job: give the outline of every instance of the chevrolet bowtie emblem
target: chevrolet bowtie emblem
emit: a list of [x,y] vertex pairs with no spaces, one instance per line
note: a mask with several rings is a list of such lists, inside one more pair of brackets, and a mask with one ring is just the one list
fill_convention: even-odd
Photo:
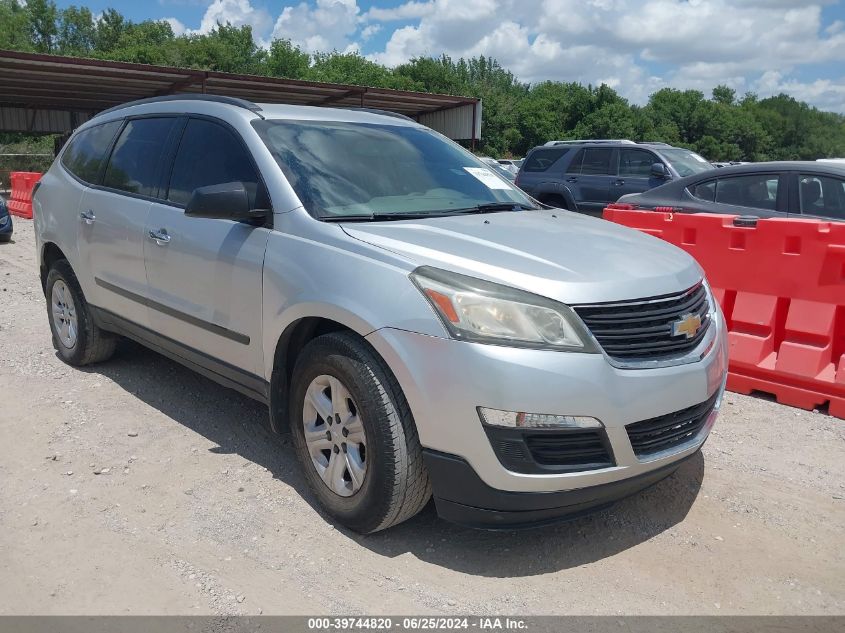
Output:
[[701,319],[699,315],[690,313],[682,316],[678,321],[672,323],[672,336],[680,336],[682,335],[689,339],[693,338],[701,327]]

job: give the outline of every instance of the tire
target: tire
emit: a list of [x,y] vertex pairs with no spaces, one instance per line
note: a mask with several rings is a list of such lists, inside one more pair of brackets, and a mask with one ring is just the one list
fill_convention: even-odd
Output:
[[[48,318],[52,334],[53,345],[62,360],[70,365],[82,366],[107,360],[113,355],[117,341],[117,337],[100,329],[94,322],[89,308],[75,274],[67,261],[63,259],[53,263],[46,280],[46,294]],[[62,328],[61,322],[66,322],[75,316],[75,327]],[[59,307],[53,302],[58,299]],[[75,332],[75,336],[69,336],[71,332]],[[64,299],[59,298],[60,293]]]
[[[413,517],[424,507],[431,495],[431,485],[424,465],[416,427],[407,402],[396,379],[383,361],[365,341],[355,334],[344,332],[320,336],[305,346],[296,361],[292,377],[289,420],[294,447],[310,487],[324,509],[341,524],[355,531],[366,534],[384,529]],[[319,410],[344,416],[339,423],[336,416],[330,426]],[[332,396],[348,395],[351,400],[337,406]],[[313,406],[312,391],[320,396],[320,408]],[[328,430],[333,439],[320,439],[318,433]],[[331,475],[332,463],[338,464],[339,478]],[[306,422],[309,426],[311,443],[306,442]],[[327,464],[321,474],[317,462]],[[360,478],[360,466],[363,462],[365,470]],[[322,424],[312,424],[316,418]],[[359,438],[362,430],[365,440]]]

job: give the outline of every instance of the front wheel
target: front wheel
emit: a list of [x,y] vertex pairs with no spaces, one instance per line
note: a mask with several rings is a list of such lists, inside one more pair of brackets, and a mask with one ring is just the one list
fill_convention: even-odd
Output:
[[326,511],[342,524],[361,533],[371,533],[399,523],[417,514],[430,498],[431,486],[423,462],[416,427],[401,389],[389,369],[365,341],[352,333],[332,333],[314,339],[300,353],[293,372],[290,405],[290,426],[295,448],[310,487]]

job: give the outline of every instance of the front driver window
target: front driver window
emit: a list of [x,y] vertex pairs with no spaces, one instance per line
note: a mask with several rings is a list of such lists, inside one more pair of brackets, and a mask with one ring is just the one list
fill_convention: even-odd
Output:
[[167,198],[170,201],[180,205],[186,205],[195,189],[201,187],[238,181],[243,182],[249,194],[251,208],[267,208],[269,204],[263,191],[258,174],[254,168],[251,160],[243,146],[230,130],[220,124],[200,119],[190,119],[185,128],[174,163]]

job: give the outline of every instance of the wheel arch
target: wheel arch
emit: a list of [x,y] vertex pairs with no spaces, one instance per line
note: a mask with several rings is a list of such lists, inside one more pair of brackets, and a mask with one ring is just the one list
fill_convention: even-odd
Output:
[[46,280],[50,269],[55,262],[62,259],[67,260],[67,257],[60,247],[53,242],[45,242],[42,248],[40,258],[40,277],[42,290],[46,295]]
[[574,211],[577,210],[577,205],[571,192],[567,187],[558,183],[545,183],[545,186],[540,187],[535,197],[539,202],[548,203],[549,200],[560,199],[567,205],[567,209]]
[[[359,323],[353,325],[332,318],[317,316],[302,316],[289,323],[278,337],[272,357],[269,402],[271,427],[274,432],[281,433],[286,431],[289,392],[292,372],[299,354],[309,342],[322,335],[337,332],[348,332],[358,335],[362,341],[371,328],[361,328]],[[381,357],[373,348],[373,353]]]

